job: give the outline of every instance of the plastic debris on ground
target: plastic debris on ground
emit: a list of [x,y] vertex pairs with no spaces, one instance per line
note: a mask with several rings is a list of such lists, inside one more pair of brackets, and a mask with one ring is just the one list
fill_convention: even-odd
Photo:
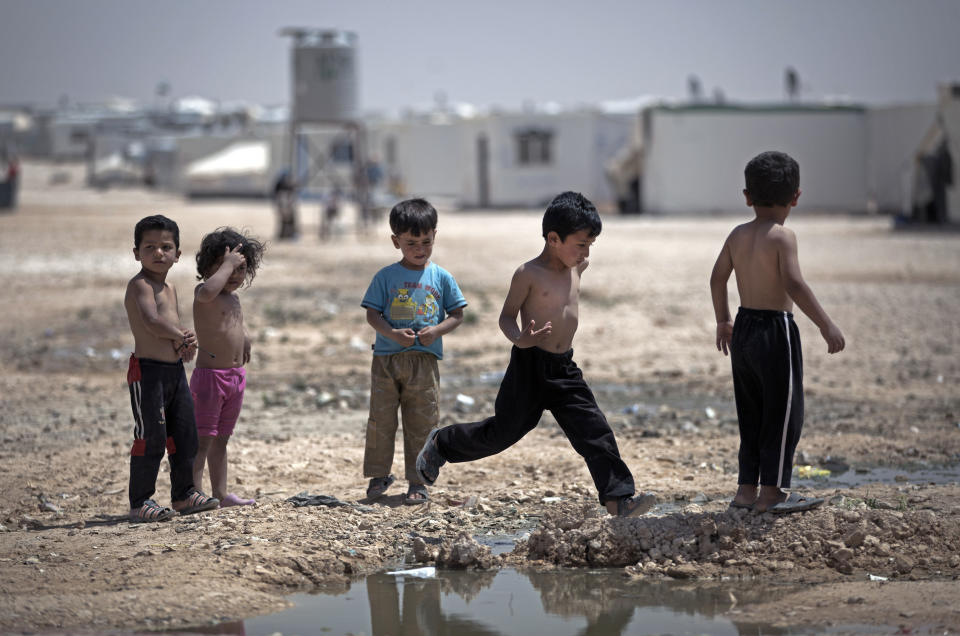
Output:
[[803,478],[825,478],[831,476],[831,471],[826,469],[816,467],[809,465],[803,465],[801,466],[797,466],[795,470],[798,477]]
[[436,576],[436,568],[432,566],[427,567],[417,568],[413,569],[389,572],[386,573],[390,575],[414,577],[415,578],[432,578]]

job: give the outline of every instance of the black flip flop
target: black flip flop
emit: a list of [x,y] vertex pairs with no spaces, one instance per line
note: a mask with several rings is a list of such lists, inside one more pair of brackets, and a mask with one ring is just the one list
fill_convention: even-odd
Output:
[[769,507],[766,511],[776,514],[785,514],[810,510],[820,505],[824,502],[823,498],[804,497],[796,493],[790,493],[786,500]]
[[[429,495],[424,484],[410,484],[406,495],[404,499],[404,505],[419,505],[427,503],[429,500]],[[417,494],[424,496],[421,498],[411,496]]]
[[384,477],[376,477],[370,479],[366,494],[368,499],[374,499],[383,495],[395,480],[394,474],[390,474]]

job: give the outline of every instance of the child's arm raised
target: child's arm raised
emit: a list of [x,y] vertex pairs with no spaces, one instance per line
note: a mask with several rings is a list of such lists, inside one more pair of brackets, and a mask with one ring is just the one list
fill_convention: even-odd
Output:
[[711,273],[710,282],[712,300],[717,324],[716,331],[716,343],[717,349],[727,356],[732,337],[733,323],[729,309],[727,284],[733,268],[728,239],[724,244]]
[[245,263],[245,257],[239,252],[243,245],[238,245],[231,250],[228,246],[225,250],[222,262],[216,273],[195,287],[195,301],[202,303],[208,303],[213,301],[220,293],[237,267]]
[[784,282],[786,292],[797,305],[819,328],[822,336],[828,345],[828,353],[835,353],[841,351],[845,346],[845,340],[840,330],[832,321],[820,305],[812,291],[803,279],[799,266],[796,234],[784,227],[778,239],[778,258],[781,275]]
[[530,292],[532,282],[530,273],[522,266],[513,275],[510,287],[499,317],[499,326],[506,337],[519,348],[528,348],[536,345],[550,335],[552,328],[552,323],[548,321],[538,330],[533,319],[522,331],[517,322],[517,317]]

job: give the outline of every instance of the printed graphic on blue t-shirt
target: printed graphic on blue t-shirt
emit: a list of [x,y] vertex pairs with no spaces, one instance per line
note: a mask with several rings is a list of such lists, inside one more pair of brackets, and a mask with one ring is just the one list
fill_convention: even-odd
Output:
[[[379,311],[391,326],[398,329],[411,328],[416,332],[424,327],[436,325],[444,320],[448,312],[467,304],[453,276],[441,267],[431,262],[421,271],[408,269],[397,263],[383,268],[374,276],[361,303],[363,307]],[[417,341],[413,346],[404,347],[397,342],[377,333],[374,348],[374,355],[385,355],[412,350],[429,352],[442,360],[442,338],[438,338],[429,346],[423,346]]]

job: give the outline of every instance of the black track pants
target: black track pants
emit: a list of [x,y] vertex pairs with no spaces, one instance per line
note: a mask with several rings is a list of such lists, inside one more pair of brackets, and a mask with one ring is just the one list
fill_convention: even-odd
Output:
[[477,460],[503,451],[518,441],[537,425],[544,410],[550,411],[574,448],[585,460],[596,487],[601,503],[633,495],[635,491],[634,480],[628,468],[621,458],[614,435],[572,356],[573,350],[558,355],[535,347],[521,349],[513,346],[510,361],[495,401],[495,415],[479,422],[454,424],[440,429],[436,439],[438,449],[445,459],[453,463]]
[[804,407],[802,379],[803,371],[801,347],[798,329],[790,312],[740,308],[734,324],[731,346],[731,359],[740,437],[738,484],[764,485],[785,488],[790,486],[794,453],[801,434]]

